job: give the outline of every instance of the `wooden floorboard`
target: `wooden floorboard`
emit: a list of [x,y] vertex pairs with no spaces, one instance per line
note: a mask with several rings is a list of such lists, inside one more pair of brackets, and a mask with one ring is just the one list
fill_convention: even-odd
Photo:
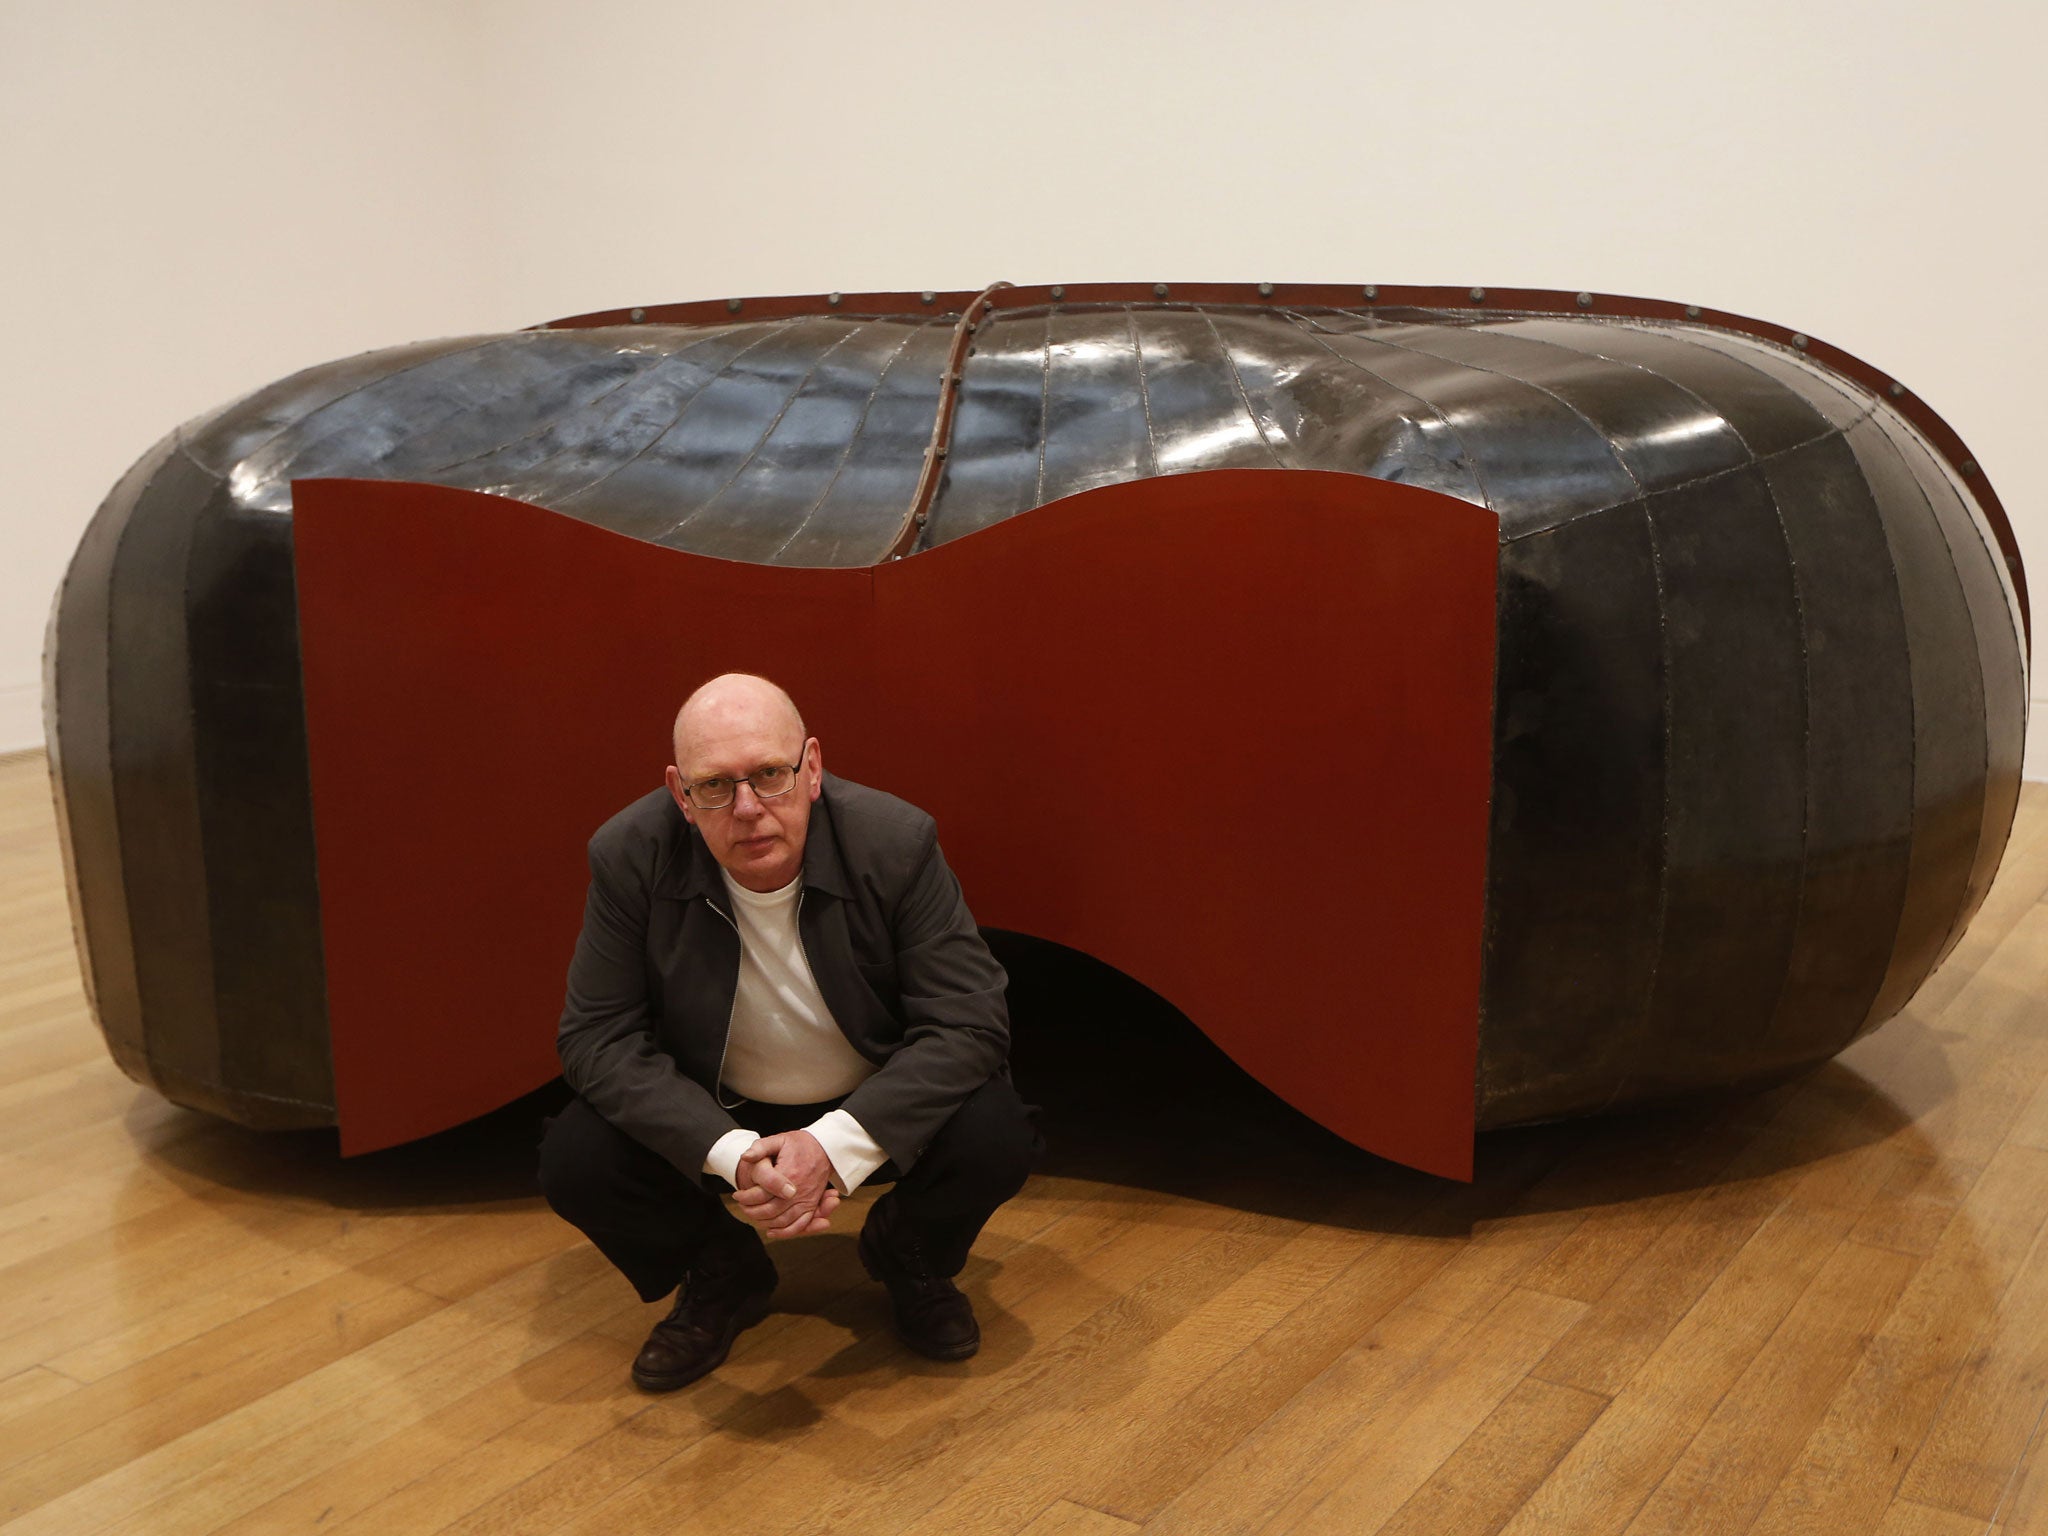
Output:
[[1484,1138],[1471,1185],[1446,1184],[1343,1149],[1229,1074],[1203,1068],[1147,1088],[1150,1110],[1108,1120],[1028,1077],[1058,1131],[1045,1169],[989,1226],[964,1277],[986,1327],[982,1355],[947,1367],[904,1355],[852,1250],[867,1191],[828,1234],[780,1248],[778,1307],[703,1384],[664,1398],[634,1392],[625,1366],[661,1305],[645,1306],[531,1191],[537,1100],[413,1147],[342,1161],[328,1132],[260,1136],[166,1104],[119,1074],[98,1040],[81,987],[42,761],[0,760],[0,1531],[12,1536],[210,1536],[573,1533],[1342,1533],[1346,1536],[2048,1535],[2048,788],[2028,784],[2003,870],[1969,931],[1903,1014],[1818,1071],[1758,1095]]

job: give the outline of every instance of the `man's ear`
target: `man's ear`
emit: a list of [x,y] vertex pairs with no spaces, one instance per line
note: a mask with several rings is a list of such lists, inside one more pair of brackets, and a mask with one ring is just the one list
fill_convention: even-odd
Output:
[[808,787],[809,800],[815,801],[820,798],[822,785],[822,747],[816,738],[810,738],[807,744],[810,756],[810,765],[806,770],[809,778]]
[[694,816],[693,809],[686,797],[682,778],[676,766],[672,764],[665,769],[665,782],[672,796],[688,823],[694,825]]

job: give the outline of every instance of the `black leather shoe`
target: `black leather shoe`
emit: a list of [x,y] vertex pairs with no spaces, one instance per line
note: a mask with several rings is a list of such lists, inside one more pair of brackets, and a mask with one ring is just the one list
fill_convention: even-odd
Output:
[[779,1276],[759,1236],[750,1230],[704,1250],[685,1277],[669,1316],[656,1324],[632,1364],[633,1383],[648,1392],[672,1391],[694,1382],[725,1361],[739,1332],[765,1318]]
[[981,1334],[969,1300],[948,1277],[933,1272],[914,1231],[897,1219],[897,1210],[886,1195],[871,1210],[860,1235],[858,1252],[865,1271],[888,1289],[895,1332],[904,1344],[917,1353],[941,1361],[963,1360],[977,1353]]

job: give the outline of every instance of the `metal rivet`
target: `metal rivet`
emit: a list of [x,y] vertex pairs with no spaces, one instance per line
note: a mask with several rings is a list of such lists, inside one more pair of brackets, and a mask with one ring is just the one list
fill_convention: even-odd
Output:
[[841,305],[843,297],[842,293],[834,292],[827,295],[827,302],[829,306],[836,307]]
[[1273,295],[1274,291],[1274,284],[1268,281],[1261,281],[1258,285],[1258,291],[1261,296],[1269,297]]
[[915,519],[916,526],[920,528],[927,526],[928,520],[928,515],[924,513],[918,513]]
[[1966,476],[1973,476],[1978,473],[1978,466],[1975,461],[1966,459],[1960,466],[1961,472]]
[[1582,308],[1590,308],[1593,303],[1593,297],[1591,293],[1582,291],[1577,294],[1576,299],[1578,306]]
[[1379,292],[1376,284],[1366,284],[1362,290],[1363,298],[1370,303],[1377,300]]
[[737,313],[742,309],[743,300],[736,298],[729,298],[726,302],[726,306],[729,312]]
[[629,311],[629,318],[632,323],[642,323],[645,319],[645,308],[635,307]]
[[948,455],[948,447],[945,445],[938,445],[934,451],[936,459],[944,460]]
[[924,290],[921,295],[921,300],[924,304],[929,305],[934,303],[936,298],[936,293],[932,290]]
[[1808,337],[1803,334],[1794,334],[1791,338],[1791,344],[1795,349],[1806,350],[1810,343]]
[[1057,301],[1063,300],[1065,295],[1065,290],[1063,285],[1053,285],[1050,290],[1050,296],[1052,300]]
[[1153,291],[1156,297],[1164,298],[1168,296],[1169,292],[1169,285],[1163,282],[1153,284]]
[[1476,302],[1484,302],[1486,298],[1486,290],[1482,287],[1473,287],[1470,291],[1470,297]]
[[956,386],[962,383],[964,375],[961,371],[955,370],[950,375],[951,382]]
[[1687,305],[1684,311],[1686,318],[1696,320],[1700,318],[1702,312],[1700,307],[1696,305]]
[[1905,386],[1901,383],[1894,381],[1889,385],[1889,392],[1894,398],[1901,397],[1906,393]]

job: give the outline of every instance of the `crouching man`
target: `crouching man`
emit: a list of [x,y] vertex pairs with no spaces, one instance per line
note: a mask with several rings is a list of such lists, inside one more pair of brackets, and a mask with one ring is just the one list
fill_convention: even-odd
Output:
[[585,920],[570,968],[557,1046],[575,1100],[549,1125],[540,1154],[543,1193],[651,1301],[676,1293],[632,1365],[633,1381],[649,1392],[680,1388],[719,1366],[740,1331],[766,1316],[778,1274],[764,1243],[825,1231],[841,1199],[867,1181],[894,1183],[872,1206],[857,1246],[865,1270],[887,1288],[896,1334],[917,1353],[947,1361],[974,1355],[981,1336],[970,1304],[953,1282],[989,1215],[1022,1187],[1039,1145],[1028,1114],[1009,1080],[1005,975],[979,935],[925,813],[892,796],[824,774],[820,749],[785,692],[761,678],[732,673],[704,684],[677,714],[667,786],[627,806],[593,836]]

